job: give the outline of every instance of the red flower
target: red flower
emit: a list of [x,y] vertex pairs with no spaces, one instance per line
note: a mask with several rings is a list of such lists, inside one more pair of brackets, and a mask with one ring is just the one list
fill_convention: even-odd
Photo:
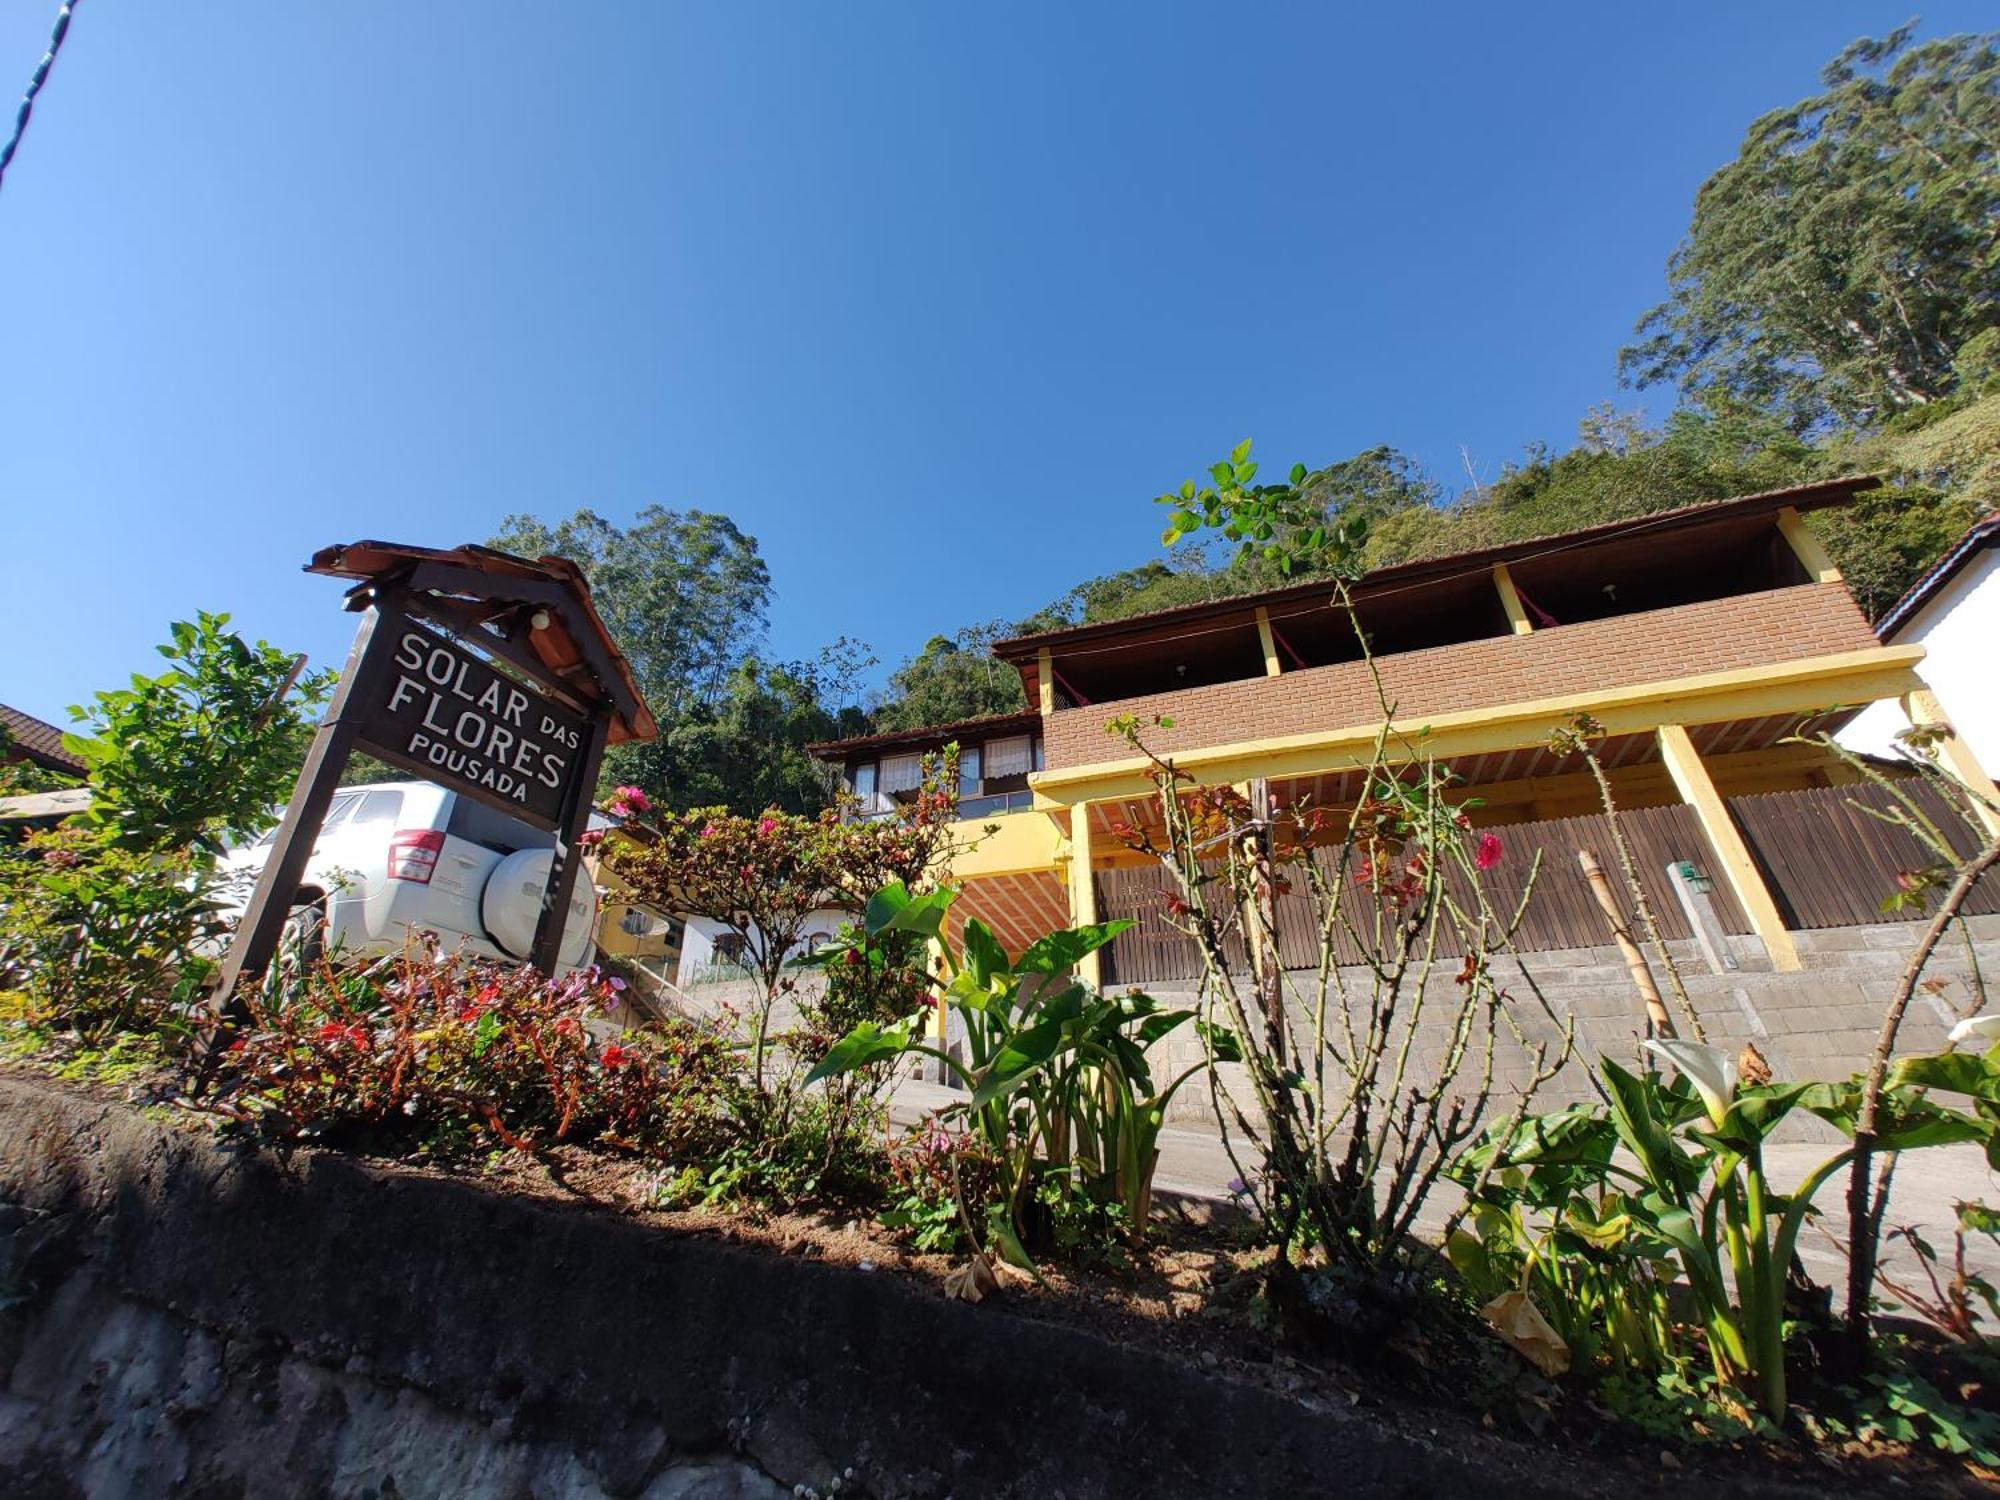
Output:
[[1504,854],[1504,847],[1499,837],[1489,832],[1480,836],[1474,859],[1476,869],[1483,872],[1491,869],[1500,863]]
[[573,1037],[579,1034],[581,1029],[579,1023],[574,1017],[564,1016],[557,1021],[554,1030],[558,1036],[567,1037]]
[[321,1027],[318,1034],[318,1040],[323,1044],[331,1044],[339,1040],[344,1036],[345,1029],[340,1023],[328,1022]]
[[601,1054],[601,1060],[606,1069],[618,1069],[633,1059],[633,1055],[629,1050],[615,1044],[605,1046]]

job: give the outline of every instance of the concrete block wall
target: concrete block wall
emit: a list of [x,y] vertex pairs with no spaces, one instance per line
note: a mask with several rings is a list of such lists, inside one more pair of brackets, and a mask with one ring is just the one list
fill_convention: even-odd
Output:
[[[1754,1042],[1779,1079],[1841,1079],[1865,1068],[1923,923],[1884,924],[1794,934],[1806,967],[1801,973],[1772,973],[1755,939],[1734,938],[1742,971],[1710,974],[1691,941],[1669,944],[1710,1042],[1734,1052]],[[1557,1045],[1562,1020],[1574,1020],[1575,1054],[1560,1074],[1536,1095],[1537,1111],[1592,1097],[1584,1074],[1604,1054],[1626,1062],[1636,1057],[1644,1019],[1634,985],[1615,947],[1550,952],[1496,962],[1495,972],[1513,999],[1512,1011],[1528,1041]],[[1906,1014],[1897,1045],[1898,1056],[1942,1050],[1950,1026],[1973,1000],[1974,976],[1963,939],[1953,934],[1934,957]],[[1441,1062],[1459,991],[1449,974],[1433,980],[1413,1050],[1412,1078],[1429,1080]],[[1510,1108],[1533,1069],[1527,1053],[1503,1028],[1495,1051],[1495,1086],[1489,1112]],[[2000,915],[1969,921],[1980,972],[2000,983]],[[1189,1034],[1163,1040],[1152,1057],[1156,1077],[1167,1077],[1199,1058],[1199,1043]],[[1213,1122],[1208,1091],[1192,1084],[1173,1101],[1168,1118],[1183,1123]],[[1365,971],[1346,972],[1357,1000],[1369,995]],[[1159,997],[1193,1004],[1192,990],[1159,988]],[[1238,1099],[1250,1104],[1238,1070],[1230,1069]],[[1295,973],[1292,981],[1309,994],[1314,976]],[[1529,975],[1549,1004],[1545,1014],[1526,980]],[[1656,979],[1671,1009],[1674,1003],[1656,966]],[[1823,1130],[1813,1121],[1793,1130],[1816,1134]]]

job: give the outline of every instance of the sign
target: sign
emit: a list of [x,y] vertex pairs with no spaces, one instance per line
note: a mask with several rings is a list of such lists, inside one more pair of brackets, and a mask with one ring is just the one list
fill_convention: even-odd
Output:
[[494,667],[462,645],[406,618],[396,621],[387,646],[388,665],[364,703],[357,705],[358,742],[366,751],[541,828],[554,831],[563,823],[567,796],[581,772],[592,733],[586,719]]

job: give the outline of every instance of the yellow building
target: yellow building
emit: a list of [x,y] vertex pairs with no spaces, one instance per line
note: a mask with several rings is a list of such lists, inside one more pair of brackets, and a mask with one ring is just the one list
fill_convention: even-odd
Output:
[[[1790,739],[1808,717],[1831,729],[1865,704],[1893,699],[1913,723],[1950,724],[1921,675],[1923,648],[1880,643],[1806,520],[1877,483],[1852,477],[1626,519],[1563,535],[1376,570],[1351,589],[1397,728],[1415,734],[1479,804],[1474,821],[1536,846],[1559,847],[1599,805],[1584,766],[1551,753],[1550,734],[1583,713],[1605,726],[1600,754],[1643,850],[1712,875],[1724,924],[1756,938],[1773,969],[1799,968],[1795,929],[1852,919],[1900,856],[1865,826],[1838,824],[1845,797],[1812,793],[1852,779],[1836,758]],[[997,642],[996,655],[1020,672],[1031,708],[1022,714],[814,746],[877,815],[913,787],[920,755],[951,741],[961,745],[964,837],[995,828],[955,865],[963,912],[980,916],[1015,950],[1054,927],[1147,909],[1139,861],[1113,833],[1156,820],[1147,764],[1105,731],[1113,716],[1172,719],[1147,744],[1206,784],[1267,781],[1275,802],[1337,807],[1352,796],[1382,722],[1377,689],[1350,622],[1321,582]],[[1566,946],[1573,861],[1551,861],[1543,947]],[[1947,732],[1939,756],[1968,784],[1993,791],[1963,743]],[[1142,977],[1115,944],[1091,979]],[[1677,917],[1671,892],[1653,903]]]

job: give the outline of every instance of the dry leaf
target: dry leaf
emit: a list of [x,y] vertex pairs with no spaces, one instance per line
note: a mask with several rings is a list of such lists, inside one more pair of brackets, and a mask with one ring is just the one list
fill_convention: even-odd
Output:
[[1566,1343],[1547,1321],[1526,1292],[1515,1290],[1498,1296],[1482,1307],[1481,1314],[1504,1341],[1549,1377],[1560,1375],[1569,1369],[1570,1352]]
[[989,1293],[999,1290],[1000,1284],[992,1263],[985,1254],[975,1253],[965,1265],[947,1273],[944,1279],[944,1294],[949,1299],[978,1303]]
[[1746,1042],[1737,1060],[1737,1070],[1740,1081],[1746,1085],[1759,1086],[1768,1084],[1772,1081],[1773,1073],[1768,1061],[1753,1042]]

